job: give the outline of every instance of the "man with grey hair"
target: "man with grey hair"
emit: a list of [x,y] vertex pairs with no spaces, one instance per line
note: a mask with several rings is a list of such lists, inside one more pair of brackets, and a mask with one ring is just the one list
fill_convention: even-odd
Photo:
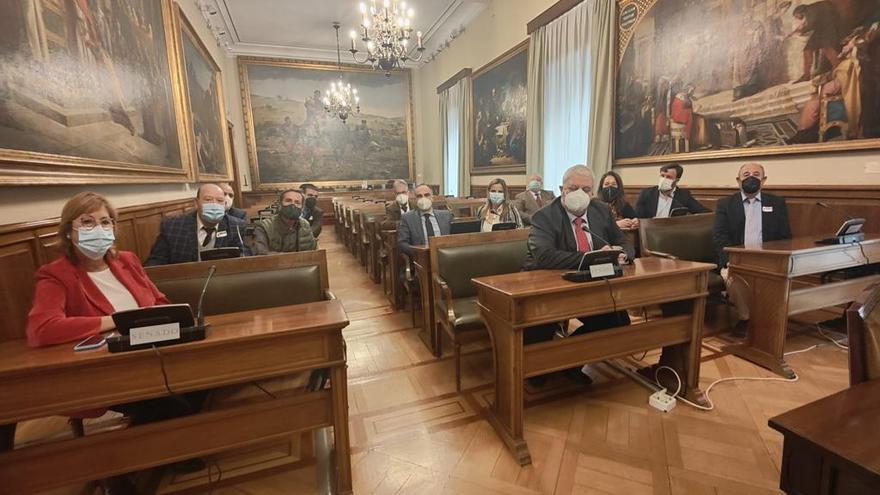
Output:
[[529,177],[527,186],[527,190],[516,195],[514,199],[514,207],[520,212],[524,225],[530,225],[532,215],[539,210],[551,202],[555,197],[553,191],[543,190],[543,180],[541,175],[534,174]]
[[725,282],[729,298],[735,307],[739,320],[733,330],[734,337],[745,337],[749,316],[749,292],[744,282],[740,278],[730,276],[728,270],[728,256],[724,248],[730,246],[760,246],[762,242],[792,238],[786,203],[784,198],[761,191],[767,178],[763,165],[756,163],[747,163],[740,167],[736,180],[741,190],[726,198],[722,198],[717,204],[714,225],[713,240],[718,253],[718,264],[721,269],[721,275]]
[[[620,256],[622,261],[633,257],[633,247],[626,244],[624,235],[616,223],[609,206],[600,201],[591,201],[594,189],[594,175],[586,165],[576,165],[569,168],[563,176],[563,183],[560,187],[561,196],[534,214],[528,242],[528,252],[524,270],[554,269],[575,270],[579,268],[585,252],[597,250],[622,249]],[[583,325],[575,331],[574,335],[620,326],[628,325],[630,321],[625,310],[605,314],[579,318]],[[523,334],[524,344],[530,344],[551,340],[559,326],[551,324],[527,328]],[[581,372],[580,366],[566,371],[570,376],[581,382],[590,382],[589,377]],[[531,385],[538,386],[543,382],[543,377],[529,380]]]
[[402,179],[396,179],[393,183],[393,188],[395,196],[393,201],[387,202],[385,207],[386,213],[386,217],[383,223],[383,229],[390,230],[395,230],[403,214],[409,211],[416,209],[416,202],[407,182]]

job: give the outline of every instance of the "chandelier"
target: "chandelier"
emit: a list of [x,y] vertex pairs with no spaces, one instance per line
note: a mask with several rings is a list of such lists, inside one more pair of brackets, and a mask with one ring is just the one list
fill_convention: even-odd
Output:
[[341,55],[339,41],[339,34],[340,22],[334,22],[333,26],[336,32],[337,64],[337,68],[339,72],[339,79],[331,83],[330,88],[325,91],[325,95],[323,101],[325,111],[336,116],[344,123],[352,113],[360,113],[358,90],[342,80]]
[[408,55],[410,42],[413,30],[411,24],[414,14],[413,8],[407,8],[406,2],[394,0],[383,0],[383,5],[378,7],[375,0],[371,0],[369,8],[365,3],[360,3],[360,11],[363,17],[361,28],[360,38],[366,45],[366,58],[360,61],[357,55],[359,51],[356,46],[357,32],[351,31],[351,46],[349,50],[357,63],[372,65],[373,69],[380,69],[384,71],[386,76],[390,76],[391,71],[396,68],[400,68],[407,60],[420,61],[425,49],[422,44],[422,34],[419,30],[416,34],[418,56],[413,58]]

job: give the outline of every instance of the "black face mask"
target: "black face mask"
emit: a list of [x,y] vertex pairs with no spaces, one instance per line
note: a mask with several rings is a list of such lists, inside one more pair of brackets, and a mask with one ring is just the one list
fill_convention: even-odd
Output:
[[297,206],[293,204],[289,204],[281,207],[278,212],[281,217],[287,220],[295,220],[299,219],[302,213],[301,209]]
[[315,207],[317,202],[317,198],[313,197],[307,197],[305,201],[305,207],[311,210]]
[[760,190],[761,186],[761,180],[754,176],[750,176],[741,181],[742,191],[747,194],[755,194]]
[[617,199],[620,192],[618,187],[610,186],[608,187],[604,187],[600,190],[600,194],[603,201],[608,203],[612,202]]

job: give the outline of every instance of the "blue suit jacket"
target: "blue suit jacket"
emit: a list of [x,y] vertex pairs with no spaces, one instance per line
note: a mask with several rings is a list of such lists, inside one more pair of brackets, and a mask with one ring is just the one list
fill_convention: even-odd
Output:
[[[400,223],[398,227],[398,246],[401,251],[409,255],[412,254],[411,246],[423,246],[427,244],[422,229],[422,212],[419,209],[411,210],[402,215]],[[451,227],[452,215],[449,211],[435,209],[434,214],[438,223],[441,235],[449,235]]]
[[[144,266],[149,266],[193,262],[198,261],[199,255],[199,249],[197,237],[197,210],[178,216],[165,219],[161,223],[159,235]],[[225,215],[218,225],[214,248],[238,247],[244,256],[252,255],[243,241],[245,222],[233,216]],[[226,235],[219,234],[226,231]]]

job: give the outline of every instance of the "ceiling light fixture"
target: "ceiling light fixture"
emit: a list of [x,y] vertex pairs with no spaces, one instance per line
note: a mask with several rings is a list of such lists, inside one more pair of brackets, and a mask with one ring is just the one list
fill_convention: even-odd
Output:
[[364,64],[369,64],[375,69],[380,69],[384,71],[386,76],[390,76],[391,71],[396,68],[401,68],[404,63],[409,60],[417,61],[421,60],[424,50],[421,30],[416,33],[416,50],[419,54],[415,57],[409,57],[409,46],[413,31],[411,25],[414,14],[414,10],[403,1],[391,0],[382,0],[382,7],[377,6],[376,0],[371,0],[369,8],[365,3],[360,3],[359,7],[363,18],[361,26],[360,38],[366,45],[367,54],[365,60],[359,60],[357,55],[359,51],[356,45],[358,34],[355,30],[351,32],[351,47],[349,51],[357,63]]
[[337,116],[344,124],[352,113],[360,113],[358,90],[349,83],[344,82],[341,61],[341,54],[339,42],[339,34],[340,22],[334,22],[333,26],[336,32],[337,64],[337,68],[339,72],[339,77],[337,81],[331,82],[330,88],[325,91],[325,95],[323,99],[324,108],[328,113]]

